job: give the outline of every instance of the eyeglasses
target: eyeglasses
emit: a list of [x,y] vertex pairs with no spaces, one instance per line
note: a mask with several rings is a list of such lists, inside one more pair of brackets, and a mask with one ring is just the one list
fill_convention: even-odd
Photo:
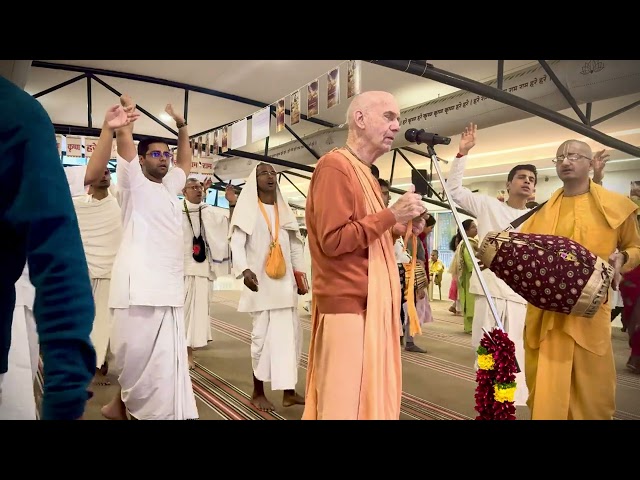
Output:
[[565,158],[569,160],[571,162],[575,162],[581,158],[585,158],[589,160],[591,160],[591,158],[587,157],[587,156],[576,153],[570,153],[567,155],[560,155],[551,160],[554,164],[558,163],[562,163],[565,159]]
[[193,186],[188,186],[187,189],[190,189],[197,192],[202,191],[205,189],[201,186],[197,185],[191,185]]
[[259,176],[277,176],[277,172],[273,171],[263,171],[256,174]]
[[173,154],[171,152],[167,151],[161,152],[163,151],[159,151],[155,151],[147,152],[146,155],[149,155],[154,158],[159,158],[163,156],[167,159],[170,160],[173,158]]

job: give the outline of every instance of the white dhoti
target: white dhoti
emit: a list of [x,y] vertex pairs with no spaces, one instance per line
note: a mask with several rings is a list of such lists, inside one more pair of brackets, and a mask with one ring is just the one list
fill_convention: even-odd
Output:
[[34,381],[37,373],[39,353],[38,338],[33,312],[26,306],[17,305],[14,310],[11,336],[11,343],[8,360],[8,372],[0,376],[0,420],[36,420],[36,407],[34,389]]
[[[529,394],[525,379],[524,358],[524,345],[523,338],[526,313],[526,304],[493,297],[497,312],[507,334],[514,343],[516,358],[521,371],[515,375],[517,386],[514,400],[514,404],[520,406],[525,405]],[[489,332],[497,326],[486,297],[475,295],[474,315],[472,329],[472,346],[477,349],[484,334],[483,327]],[[478,368],[476,355],[475,369]]]
[[112,314],[108,305],[110,286],[110,279],[106,278],[92,278],[91,281],[95,307],[95,316],[93,326],[90,337],[96,352],[96,368],[100,368],[106,361],[109,348],[110,337],[113,325]]
[[187,346],[195,349],[206,346],[208,342],[212,341],[212,337],[209,313],[209,292],[212,288],[212,282],[207,277],[191,275],[184,276],[185,286],[185,293],[184,316]]
[[295,390],[298,378],[298,366],[302,349],[302,340],[301,329],[297,309],[291,308],[284,308],[251,313],[253,320],[251,351],[253,371],[256,378],[261,381],[271,383],[272,390]]
[[131,415],[138,420],[174,420],[197,419],[198,415],[188,367],[186,340],[182,307],[131,306],[123,309],[112,309],[114,323],[111,338],[111,347],[114,357],[114,371],[117,375],[122,392],[122,399]]

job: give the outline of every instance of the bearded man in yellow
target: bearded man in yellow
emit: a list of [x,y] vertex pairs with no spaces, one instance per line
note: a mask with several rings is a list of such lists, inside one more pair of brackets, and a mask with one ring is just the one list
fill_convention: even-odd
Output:
[[[615,411],[616,374],[611,339],[610,303],[604,302],[592,319],[542,310],[528,304],[524,333],[526,382],[530,393],[528,402],[533,420],[611,420]],[[554,161],[558,175],[564,186],[556,191],[545,205],[523,225],[521,231],[525,233],[558,235],[570,238],[601,258],[608,259],[615,269],[613,284],[616,289],[620,268],[628,269],[640,264],[640,238],[636,216],[637,205],[625,196],[611,192],[590,180],[589,175],[593,161],[592,149],[586,143],[570,139],[559,147]]]

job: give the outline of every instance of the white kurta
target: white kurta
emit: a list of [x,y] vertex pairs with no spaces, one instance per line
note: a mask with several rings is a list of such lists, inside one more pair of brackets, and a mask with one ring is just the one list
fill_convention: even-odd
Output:
[[[209,313],[210,297],[217,271],[224,270],[228,263],[228,221],[227,217],[217,212],[207,204],[195,205],[185,200],[193,227],[193,231],[183,207],[182,224],[183,224],[184,278],[185,291],[184,314],[187,347],[198,348],[206,346],[212,339]],[[193,258],[192,242],[195,235],[196,239],[201,233],[207,246],[206,251],[207,258],[204,262],[198,263]],[[201,209],[202,220],[205,229],[201,230],[199,209]]]
[[117,172],[124,231],[121,245],[113,265],[109,304],[113,308],[114,322],[111,344],[115,359],[114,369],[119,375],[119,382],[122,387],[122,400],[135,418],[158,418],[175,419],[198,418],[188,367],[186,340],[184,329],[184,274],[182,216],[178,195],[184,186],[187,177],[182,169],[175,168],[168,172],[161,183],[153,183],[145,177],[137,160],[127,161],[118,156]]
[[[243,286],[238,308],[238,312],[254,312],[282,308],[297,308],[297,290],[293,270],[305,271],[303,258],[302,245],[295,232],[286,230],[280,226],[279,241],[286,264],[286,272],[285,277],[275,280],[267,276],[265,270],[265,265],[269,251],[271,239],[264,217],[260,214],[257,218],[253,233],[249,236],[239,228],[235,227],[231,237],[231,248],[233,256],[233,267],[236,277],[240,279],[247,268],[254,272],[258,280],[259,285],[258,292],[254,292]],[[275,229],[274,205],[263,205],[272,224],[272,229]],[[234,215],[238,214],[237,210]]]
[[127,308],[131,305],[163,306],[182,307],[184,300],[184,280],[182,219],[181,206],[177,196],[183,189],[187,177],[182,169],[174,168],[165,175],[162,183],[152,182],[145,177],[137,160],[128,162],[118,156],[117,173],[122,216],[123,232],[121,244],[113,264],[110,298],[110,308]]
[[[258,292],[253,292],[244,285],[237,311],[250,312],[253,318],[252,341],[251,351],[254,374],[259,380],[272,382],[272,389],[281,390],[294,389],[297,382],[297,372],[301,349],[301,333],[297,308],[297,289],[293,270],[305,271],[302,243],[294,231],[288,231],[281,227],[279,233],[279,240],[286,265],[286,273],[284,277],[276,280],[267,276],[264,268],[271,240],[268,227],[263,216],[258,214],[252,235],[248,235],[236,226],[231,234],[231,248],[233,256],[234,271],[238,278],[242,278],[242,272],[249,268],[258,278]],[[275,226],[274,205],[264,205],[274,231]],[[240,214],[235,210],[234,215]]]
[[[462,182],[467,156],[453,160],[447,180],[452,200],[459,206],[476,216],[479,243],[491,231],[500,231],[508,227],[510,223],[526,213],[528,209],[521,210],[515,209],[493,197],[475,193],[462,186]],[[528,392],[524,376],[524,326],[527,302],[489,269],[485,269],[482,273],[485,282],[494,301],[499,316],[509,337],[515,343],[516,355],[521,371],[516,377],[517,386],[515,404],[525,406]],[[474,318],[472,328],[472,346],[477,349],[484,334],[483,327],[489,331],[496,327],[496,323],[477,275],[474,269],[471,278],[469,291],[475,296]]]

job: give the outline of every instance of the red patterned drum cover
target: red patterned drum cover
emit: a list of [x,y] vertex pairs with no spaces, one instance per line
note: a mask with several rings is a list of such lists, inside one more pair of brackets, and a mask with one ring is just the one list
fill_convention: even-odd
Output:
[[543,310],[551,311],[589,318],[593,317],[607,297],[614,270],[608,262],[595,255],[580,244],[566,237],[551,235],[540,235],[511,232],[490,232],[483,240],[477,255],[481,262],[492,271],[514,291],[531,304]]

